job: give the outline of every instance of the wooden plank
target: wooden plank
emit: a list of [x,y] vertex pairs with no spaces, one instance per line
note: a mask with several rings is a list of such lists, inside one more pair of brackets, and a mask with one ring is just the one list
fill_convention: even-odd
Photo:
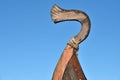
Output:
[[57,66],[56,67],[53,75],[52,80],[62,80],[63,75],[65,71],[67,65],[71,58],[73,54],[73,50],[74,50],[71,46],[67,45],[62,54],[59,61],[58,62]]

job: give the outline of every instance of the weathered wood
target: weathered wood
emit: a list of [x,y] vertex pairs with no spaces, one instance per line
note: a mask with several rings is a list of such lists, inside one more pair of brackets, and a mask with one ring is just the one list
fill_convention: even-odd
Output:
[[91,26],[89,17],[85,12],[78,10],[66,10],[61,8],[56,5],[54,5],[51,11],[51,15],[52,19],[55,23],[57,23],[65,21],[77,21],[81,23],[82,27],[79,33],[71,39],[69,40],[68,44],[63,52],[61,57],[60,60],[59,60],[53,75],[52,80],[87,80],[83,72],[78,59],[76,55],[76,51],[78,50],[79,46],[80,43],[86,39],[88,35],[90,30],[90,26]]
[[[76,53],[73,53],[73,55],[68,64],[66,68],[65,72],[63,76],[63,79],[61,80],[87,80],[80,65],[80,64],[76,55]],[[69,76],[70,79],[68,79]]]
[[76,50],[70,46],[68,44],[63,52],[63,54],[61,56],[60,60],[59,60],[55,70],[53,76],[52,80],[87,80],[83,72],[78,59],[76,54]]
[[74,50],[71,46],[67,45],[62,54],[59,61],[58,62],[57,66],[56,67],[53,75],[52,80],[62,80],[63,75],[65,71],[67,65],[71,58],[73,54],[73,50]]

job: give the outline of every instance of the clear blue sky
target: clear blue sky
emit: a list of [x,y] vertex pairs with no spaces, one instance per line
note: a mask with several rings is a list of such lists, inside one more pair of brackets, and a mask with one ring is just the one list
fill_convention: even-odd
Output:
[[54,24],[51,19],[50,12],[51,9],[54,4],[56,4],[65,9],[74,9],[81,10],[85,12],[90,16],[91,22],[91,29],[90,34],[86,40],[80,44],[80,48],[78,53],[78,57],[79,59],[84,72],[88,80],[120,80],[120,0],[0,0],[0,80],[51,80],[53,72],[60,56],[62,53],[69,39],[73,37],[76,33],[78,33],[81,27],[81,25],[77,22],[65,22],[57,24]]

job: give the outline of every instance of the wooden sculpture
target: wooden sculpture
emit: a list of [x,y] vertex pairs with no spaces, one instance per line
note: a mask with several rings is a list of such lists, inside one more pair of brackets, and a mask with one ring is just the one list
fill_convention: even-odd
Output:
[[53,80],[87,80],[83,72],[78,59],[76,53],[78,51],[79,47],[79,45],[82,41],[86,39],[89,33],[90,29],[90,20],[87,14],[82,11],[78,10],[65,10],[61,8],[56,5],[54,5],[51,11],[51,15],[52,19],[55,23],[66,21],[71,21],[73,20],[77,21],[81,23],[82,27],[79,33],[71,39],[69,41],[61,56],[60,60],[59,60],[54,72],[52,79]]

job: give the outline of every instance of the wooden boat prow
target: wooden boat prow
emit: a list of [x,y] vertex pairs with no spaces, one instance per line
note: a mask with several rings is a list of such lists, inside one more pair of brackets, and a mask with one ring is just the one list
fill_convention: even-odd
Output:
[[82,27],[79,33],[76,35],[71,39],[70,40],[68,43],[68,44],[64,50],[56,67],[53,75],[52,80],[87,80],[80,65],[79,61],[76,54],[77,51],[80,43],[84,41],[87,37],[89,35],[91,23],[90,22],[89,16],[84,12],[79,10],[67,10],[63,9],[56,5],[54,5],[51,11],[51,15],[52,19],[54,22],[55,23],[57,23],[65,21],[77,21],[81,23]]

